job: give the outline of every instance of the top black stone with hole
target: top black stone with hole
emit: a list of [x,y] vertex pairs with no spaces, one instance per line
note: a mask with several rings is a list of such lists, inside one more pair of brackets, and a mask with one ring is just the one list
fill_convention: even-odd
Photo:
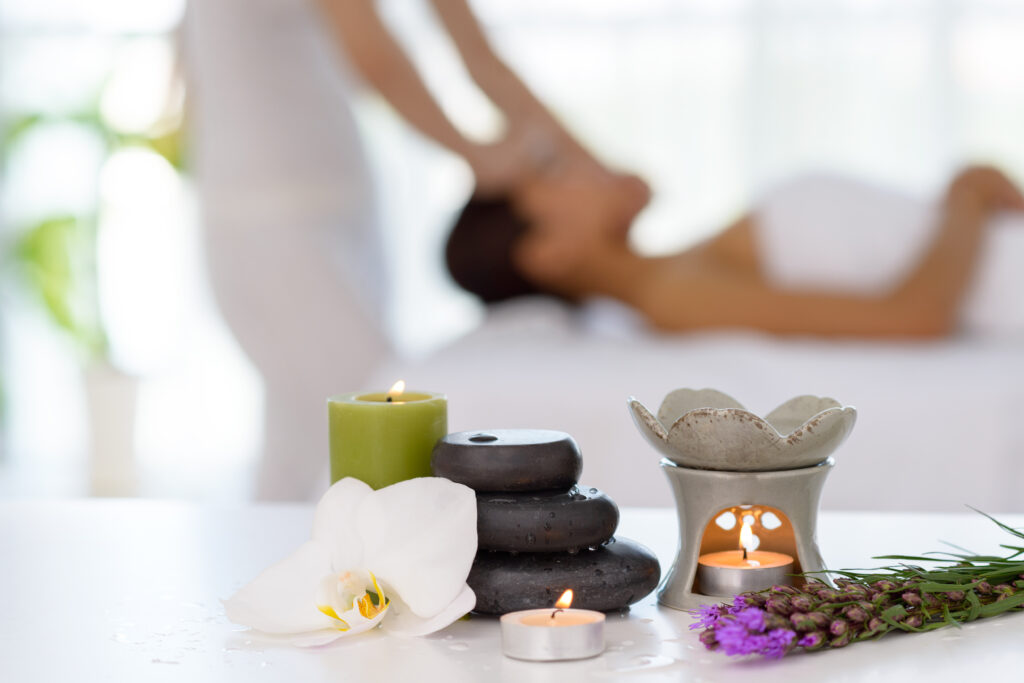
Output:
[[578,447],[570,435],[561,431],[529,429],[498,429],[447,434],[435,447],[432,458],[433,473],[483,492],[521,492],[551,490],[566,490],[577,483],[582,469],[582,458]]

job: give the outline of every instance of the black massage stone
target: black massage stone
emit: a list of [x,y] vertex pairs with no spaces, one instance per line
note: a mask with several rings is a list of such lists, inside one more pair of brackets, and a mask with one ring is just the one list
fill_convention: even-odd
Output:
[[572,487],[569,491],[557,491],[526,493],[477,493],[478,543],[481,549],[520,552],[554,552],[575,551],[601,545],[613,536],[619,519],[618,508],[612,500],[595,488]]
[[474,611],[484,614],[501,614],[519,610],[552,607],[565,589],[570,588],[575,592],[572,607],[605,611],[623,608],[640,600],[656,588],[660,579],[660,567],[656,557],[645,547],[627,539],[615,539],[594,550],[586,550],[575,553],[507,553],[484,551],[478,553],[467,580],[477,597]]
[[496,430],[452,433],[443,438],[434,449],[432,457],[433,474],[466,485],[477,491],[510,492],[539,491],[557,489],[564,491],[577,483],[582,469],[582,458],[578,447],[572,437],[561,431],[528,429],[500,429]]

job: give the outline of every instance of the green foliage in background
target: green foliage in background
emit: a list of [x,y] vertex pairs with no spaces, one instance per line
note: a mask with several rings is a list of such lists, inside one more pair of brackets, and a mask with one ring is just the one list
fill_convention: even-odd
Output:
[[[96,269],[97,216],[59,214],[47,217],[22,231],[12,245],[8,245],[3,260],[14,271],[33,297],[39,301],[50,320],[72,339],[87,361],[106,358],[109,348],[100,313]],[[108,155],[125,147],[146,147],[163,157],[179,172],[185,164],[182,129],[180,125],[162,125],[145,134],[129,134],[115,131],[105,124],[96,106],[87,110],[60,116],[29,113],[10,118],[4,126],[3,149],[9,150],[31,131],[54,123],[73,123],[91,131],[103,141]]]
[[51,321],[60,329],[66,332],[88,359],[104,358],[109,348],[100,318],[95,269],[95,220],[66,215],[48,218],[33,226],[21,235],[10,251],[10,255],[19,274],[31,292],[37,296]]

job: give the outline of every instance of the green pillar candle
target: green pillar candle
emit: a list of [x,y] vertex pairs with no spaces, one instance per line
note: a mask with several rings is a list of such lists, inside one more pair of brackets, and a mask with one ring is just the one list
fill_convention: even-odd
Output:
[[348,476],[360,479],[376,489],[407,479],[431,475],[431,454],[436,443],[447,434],[447,401],[443,394],[403,390],[396,385],[390,392],[341,394],[328,399],[331,478],[332,483]]

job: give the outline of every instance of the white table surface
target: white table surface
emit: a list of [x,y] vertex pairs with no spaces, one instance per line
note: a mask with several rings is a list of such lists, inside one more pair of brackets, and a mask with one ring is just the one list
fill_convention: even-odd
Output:
[[[734,659],[703,650],[686,613],[657,607],[653,593],[625,614],[609,616],[606,654],[588,661],[532,664],[502,657],[496,619],[475,617],[426,638],[400,639],[378,631],[342,640],[322,649],[304,650],[267,642],[227,622],[218,601],[308,538],[312,507],[269,505],[217,510],[188,504],[138,501],[82,501],[78,502],[2,502],[0,510],[0,681],[23,683],[38,681],[246,681],[414,681],[423,682],[627,680],[658,681],[901,681],[965,681],[981,675],[990,680],[1024,679],[1024,614],[1014,614],[920,635],[896,635],[835,651],[790,656],[782,660]],[[831,566],[874,566],[872,554],[913,553],[939,548],[939,539],[990,552],[1007,537],[979,515],[824,513],[819,530],[823,554]],[[644,542],[660,556],[664,575],[675,552],[675,515],[669,510],[625,509],[618,534]],[[1005,516],[1010,523],[1024,525],[1023,516]]]

